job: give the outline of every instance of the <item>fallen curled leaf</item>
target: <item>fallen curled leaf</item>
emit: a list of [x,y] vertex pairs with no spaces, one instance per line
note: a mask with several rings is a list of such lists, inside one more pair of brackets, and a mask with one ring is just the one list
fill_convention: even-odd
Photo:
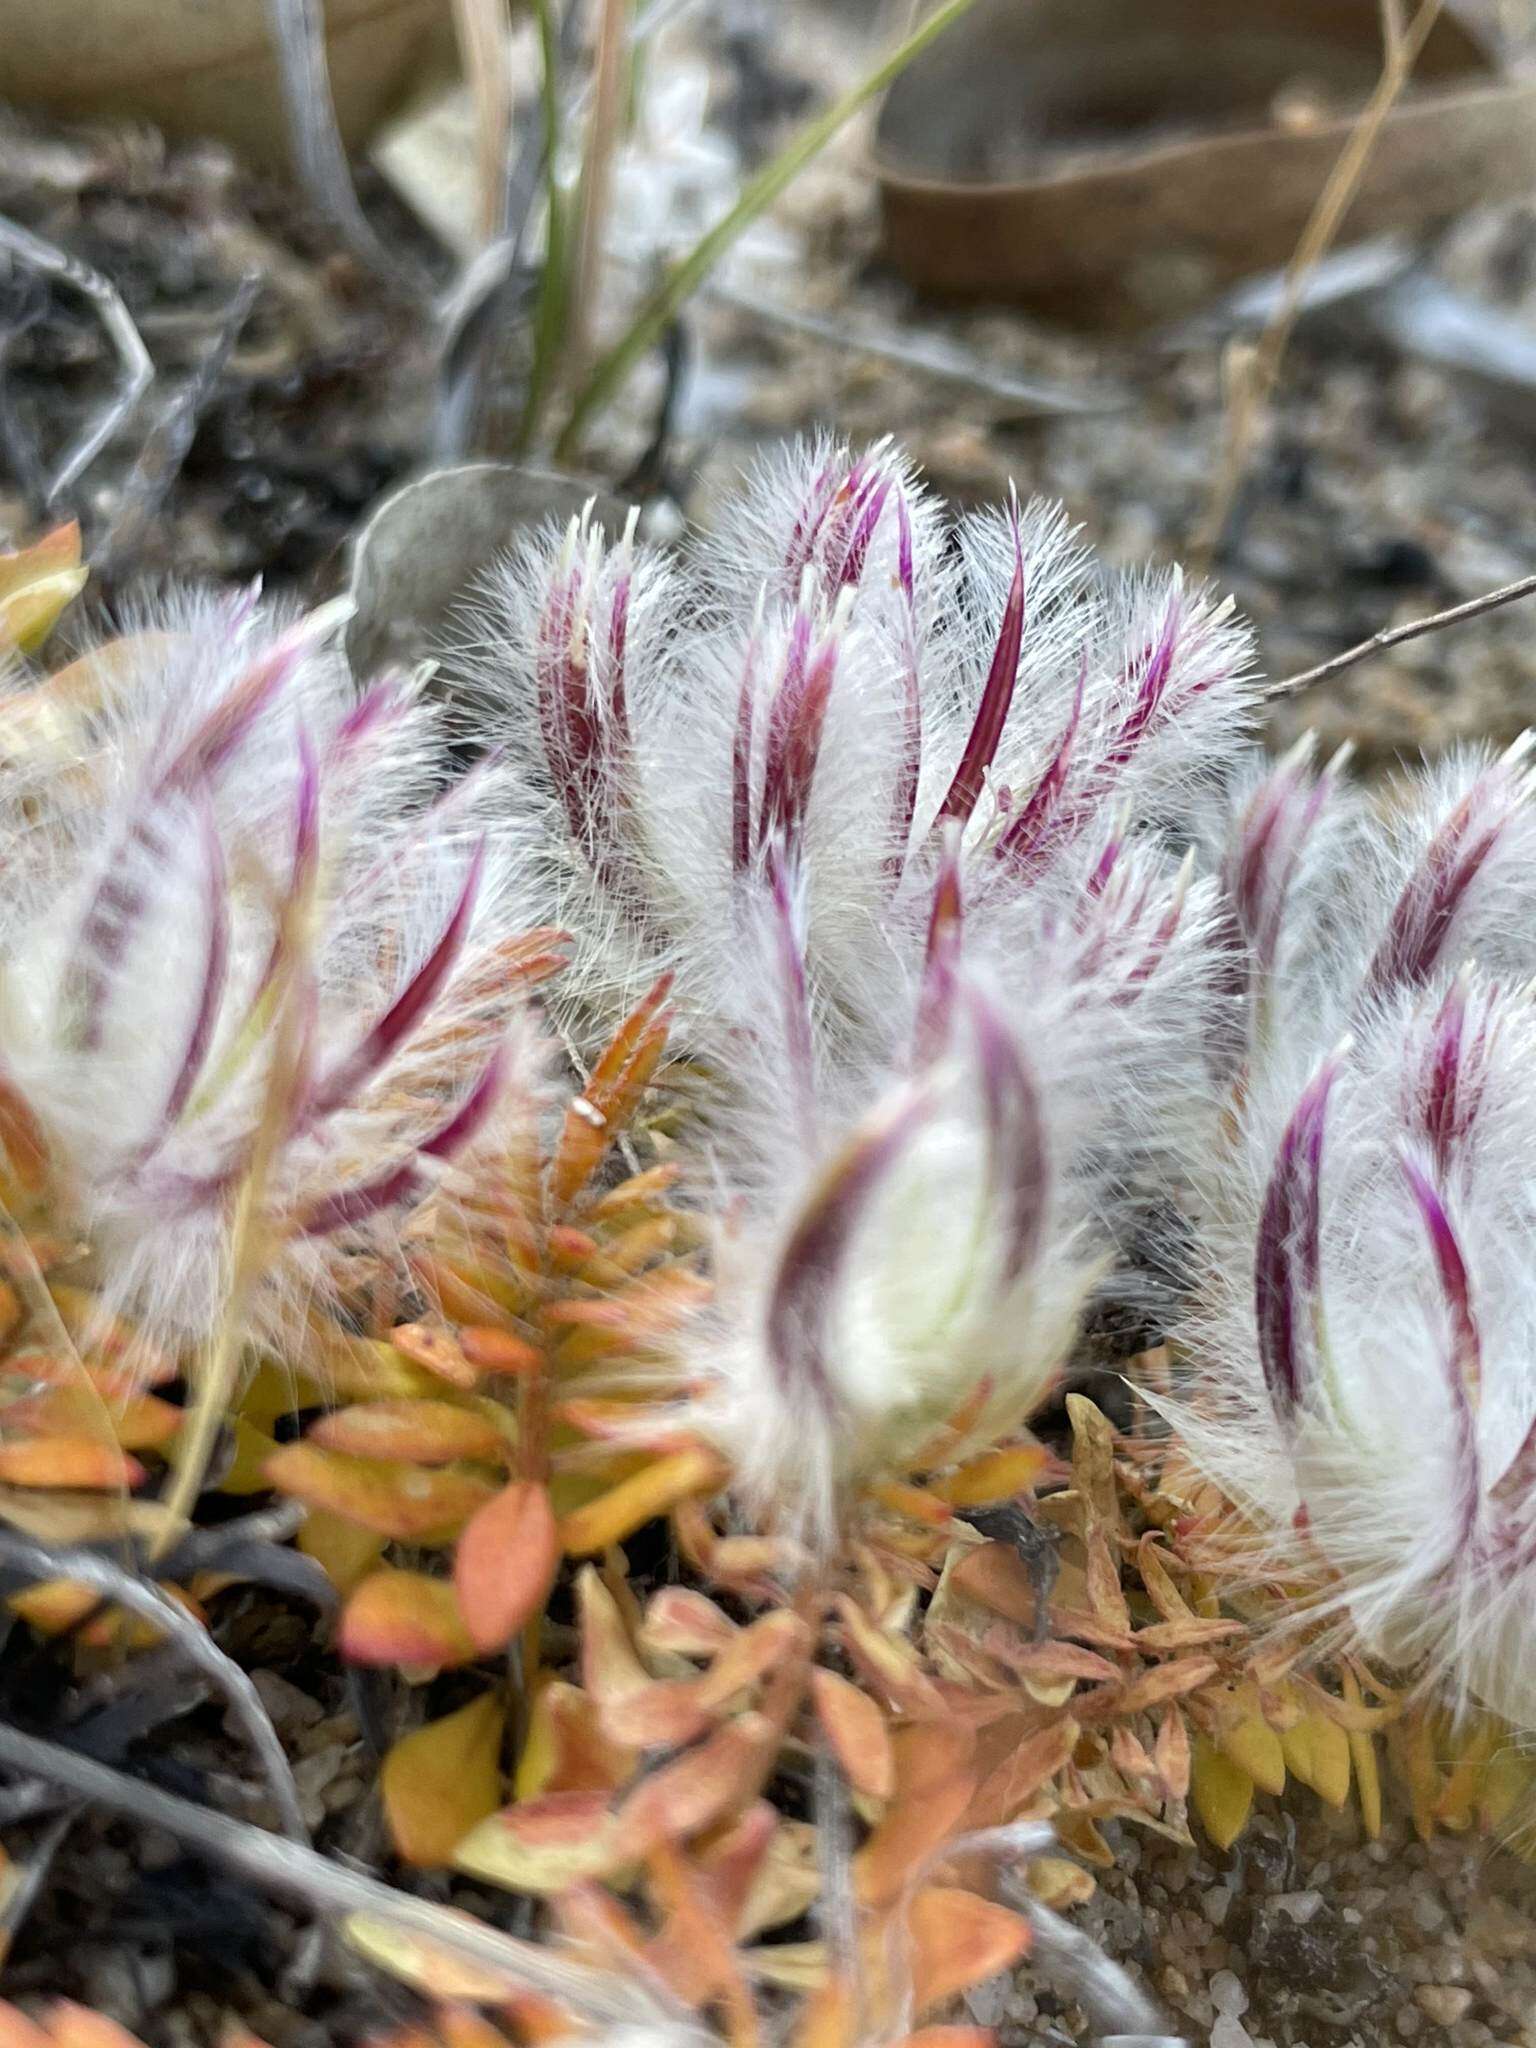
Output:
[[359,1403],[320,1418],[307,1432],[307,1441],[329,1451],[429,1465],[446,1464],[462,1459],[496,1462],[506,1456],[510,1441],[505,1427],[486,1413],[444,1401],[406,1399]]
[[509,1890],[540,1895],[556,1895],[583,1881],[609,1876],[628,1859],[622,1849],[619,1826],[608,1795],[600,1791],[553,1792],[506,1808],[481,1821],[458,1844],[452,1860],[458,1870]]
[[850,1786],[867,1797],[883,1801],[890,1799],[895,1787],[895,1757],[889,1726],[878,1705],[850,1681],[820,1666],[811,1673],[810,1688],[817,1719]]
[[1181,1801],[1188,1796],[1191,1770],[1191,1748],[1188,1726],[1180,1709],[1174,1705],[1162,1718],[1154,1744],[1154,1760],[1166,1797],[1172,1801]]
[[436,1670],[470,1662],[477,1653],[449,1584],[416,1572],[384,1567],[365,1578],[349,1598],[341,1618],[338,1641],[343,1655],[355,1663]]
[[1057,1911],[1082,1904],[1092,1897],[1097,1887],[1092,1875],[1078,1864],[1065,1858],[1042,1856],[1031,1860],[1026,1875],[1031,1894],[1043,1904]]
[[501,1649],[543,1608],[558,1569],[560,1555],[556,1524],[546,1488],[532,1480],[515,1479],[478,1509],[459,1538],[454,1561],[454,1584],[465,1623],[477,1648],[485,1654]]
[[502,1788],[499,1758],[505,1726],[505,1710],[499,1694],[489,1691],[455,1712],[417,1728],[397,1741],[385,1756],[380,1770],[380,1789],[384,1811],[396,1852],[405,1862],[424,1869],[447,1866],[459,1841],[499,1806]]
[[280,1447],[267,1461],[266,1476],[272,1486],[312,1508],[323,1509],[396,1541],[431,1544],[447,1542],[494,1494],[495,1488],[483,1477],[450,1469],[430,1470],[411,1464],[356,1456],[327,1450],[307,1441]]
[[1210,1658],[1191,1657],[1151,1668],[1121,1687],[1104,1687],[1079,1697],[1074,1709],[1083,1720],[1101,1720],[1112,1716],[1125,1718],[1196,1690],[1216,1675],[1218,1667]]
[[931,1886],[919,1891],[907,1909],[913,2004],[921,2014],[1013,1966],[1027,1953],[1030,1943],[1029,1925],[1020,1915],[975,1894],[952,1887]]

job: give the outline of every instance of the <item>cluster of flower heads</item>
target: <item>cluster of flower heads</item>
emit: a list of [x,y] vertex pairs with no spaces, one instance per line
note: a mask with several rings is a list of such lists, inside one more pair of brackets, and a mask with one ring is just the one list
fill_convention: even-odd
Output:
[[506,1087],[531,1085],[531,1047],[510,1029],[509,1000],[530,949],[509,934],[500,810],[489,778],[445,790],[442,740],[432,713],[402,687],[355,688],[321,621],[284,623],[245,599],[187,604],[6,703],[0,804],[11,854],[0,944],[0,1099],[11,1174],[94,1249],[104,1306],[130,1309],[156,1340],[175,1345],[207,1333],[229,1291],[239,1229],[259,1232],[266,1271],[252,1306],[257,1323],[275,1331],[324,1283],[337,1248],[393,1226],[491,1126]]
[[1225,833],[1222,869],[1246,999],[1233,1117],[1202,1167],[1203,1265],[1187,1336],[1200,1371],[1193,1394],[1170,1409],[1197,1456],[1257,1518],[1267,1565],[1285,1573],[1323,1562],[1330,1575],[1320,1600],[1382,1656],[1436,1673],[1456,1704],[1480,1701],[1527,1729],[1536,1721],[1536,1651],[1528,1619],[1536,1592],[1536,1311],[1528,1271],[1536,1229],[1536,788],[1525,740],[1501,754],[1468,753],[1373,800],[1300,749],[1241,789]]
[[1059,511],[1034,505],[947,523],[896,452],[816,446],[768,463],[711,536],[672,556],[583,520],[522,542],[482,604],[465,700],[484,762],[454,778],[441,717],[414,687],[354,682],[316,624],[275,624],[246,602],[190,606],[2,708],[0,808],[12,853],[0,975],[0,1115],[12,1183],[32,1184],[95,1245],[105,1295],[188,1335],[213,1321],[254,1211],[271,1254],[258,1314],[273,1331],[361,1244],[387,1248],[419,1207],[473,1187],[472,1162],[541,1091],[542,1054],[519,1000],[561,930],[571,958],[550,1007],[573,1053],[666,979],[692,1105],[691,1184],[715,1225],[712,1296],[683,1336],[680,1382],[751,1506],[825,1542],[854,1486],[913,1460],[946,1422],[990,1443],[1028,1417],[1063,1366],[1095,1290],[1126,1285],[1150,1203],[1178,1211],[1194,1308],[1182,1338],[1194,1375],[1168,1408],[1193,1451],[1254,1519],[1263,1570],[1323,1579],[1321,1602],[1383,1655],[1441,1669],[1454,1696],[1536,1720],[1536,1348],[1527,1265],[1536,1229],[1536,808],[1527,749],[1455,760],[1378,803],[1306,752],[1263,764],[1242,628],[1177,575],[1111,575],[1075,543]]
[[571,930],[575,957],[563,984],[572,1029],[669,973],[683,1049],[709,1080],[722,1229],[713,1309],[696,1331],[706,1424],[726,1439],[746,1489],[807,1526],[829,1527],[841,1485],[914,1449],[973,1394],[976,1430],[991,1439],[1034,1407],[1066,1355],[1118,1222],[1157,1159],[1210,1119],[1206,1047],[1230,1007],[1217,880],[1194,876],[1190,817],[1234,769],[1255,701],[1242,629],[1177,576],[1108,575],[1074,541],[1058,508],[1036,505],[945,523],[897,452],[798,448],[758,472],[720,529],[674,560],[583,521],[525,544],[501,574],[477,649],[481,702],[498,719],[517,792],[517,884],[530,916]]

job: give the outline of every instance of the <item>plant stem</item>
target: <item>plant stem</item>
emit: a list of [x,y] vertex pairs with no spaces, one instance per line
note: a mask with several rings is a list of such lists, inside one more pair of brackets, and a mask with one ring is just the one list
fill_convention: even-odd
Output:
[[1536,574],[1531,574],[1482,594],[1459,605],[1382,631],[1316,666],[1269,686],[1265,695],[1272,697],[1293,693],[1334,676],[1374,654],[1412,639],[1459,624],[1522,598],[1536,594]]

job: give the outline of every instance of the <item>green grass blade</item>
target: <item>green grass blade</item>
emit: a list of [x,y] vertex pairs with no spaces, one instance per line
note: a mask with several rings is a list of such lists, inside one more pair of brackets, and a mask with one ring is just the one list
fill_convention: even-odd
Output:
[[735,205],[667,274],[642,306],[628,330],[600,360],[576,397],[555,451],[557,459],[568,463],[576,456],[584,432],[594,416],[608,404],[633,368],[660,339],[673,319],[735,241],[869,100],[885,89],[914,58],[966,12],[974,0],[948,0],[847,93],[819,115],[745,186]]

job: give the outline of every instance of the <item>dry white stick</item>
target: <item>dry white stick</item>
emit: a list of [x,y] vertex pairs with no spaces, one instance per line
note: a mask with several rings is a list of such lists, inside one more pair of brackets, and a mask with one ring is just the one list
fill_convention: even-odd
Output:
[[251,1677],[220,1649],[204,1627],[160,1587],[92,1550],[48,1548],[7,1530],[0,1530],[0,1568],[10,1568],[36,1581],[63,1580],[84,1584],[163,1631],[225,1698],[241,1726],[268,1780],[285,1831],[297,1842],[307,1843],[308,1835],[291,1769],[276,1731]]
[[512,1937],[461,1912],[400,1891],[303,1846],[236,1819],[214,1813],[56,1744],[0,1724],[0,1767],[49,1781],[108,1811],[167,1832],[207,1859],[237,1872],[267,1893],[284,1898],[321,1917],[357,1915],[384,1922],[402,1933],[500,1979],[511,1990],[533,1990],[552,1997],[588,2023],[645,2025],[682,2018],[681,2013],[661,2009],[639,1984],[564,1957],[551,1948]]
[[94,306],[122,366],[118,386],[107,407],[65,457],[45,489],[45,503],[51,505],[80,478],[138,402],[154,378],[150,356],[120,294],[106,277],[35,233],[0,216],[0,249],[83,295]]

